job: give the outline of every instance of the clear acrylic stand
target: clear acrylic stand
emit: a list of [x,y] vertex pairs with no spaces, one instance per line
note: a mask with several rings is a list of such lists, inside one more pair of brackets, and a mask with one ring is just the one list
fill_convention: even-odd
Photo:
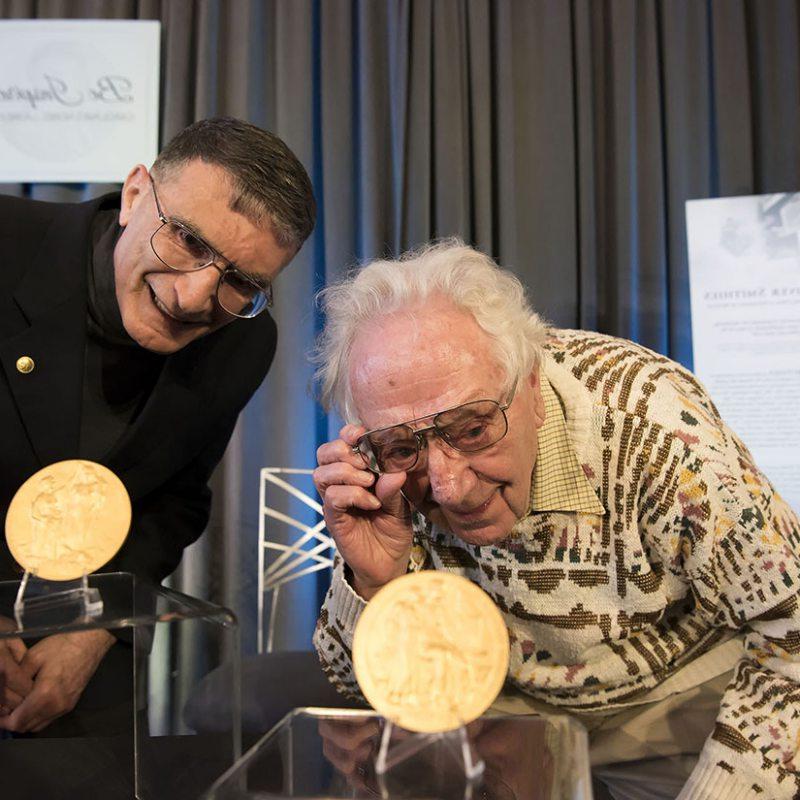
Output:
[[[391,795],[386,785],[387,774],[396,766],[412,758],[427,748],[437,745],[444,748],[463,769],[465,784],[465,800],[472,797],[472,788],[482,777],[485,767],[483,760],[473,753],[465,723],[450,731],[431,733],[410,733],[395,725],[387,718],[383,728],[379,749],[375,759],[375,773],[382,798],[387,798]],[[402,738],[398,741],[393,741],[394,732],[402,733]]]
[[100,616],[103,611],[103,602],[98,589],[88,585],[88,579],[86,575],[74,581],[49,581],[41,579],[26,570],[20,583],[14,604],[14,616],[20,629],[35,627],[47,623],[67,624]]
[[[70,582],[49,582],[30,574],[22,587],[19,581],[0,582],[0,648],[4,639],[20,638],[29,645],[46,636],[99,629],[110,631],[118,641],[99,668],[113,666],[120,685],[109,679],[96,694],[79,736],[62,739],[44,732],[42,740],[19,738],[0,740],[5,765],[20,766],[10,778],[0,777],[0,799],[5,800],[36,798],[78,798],[87,796],[87,775],[91,775],[92,796],[137,798],[147,800],[198,798],[241,754],[241,657],[237,619],[229,610],[163,587],[150,585],[127,573],[94,574]],[[59,763],[59,770],[36,769],[41,763]],[[173,768],[190,763],[191,769]]]

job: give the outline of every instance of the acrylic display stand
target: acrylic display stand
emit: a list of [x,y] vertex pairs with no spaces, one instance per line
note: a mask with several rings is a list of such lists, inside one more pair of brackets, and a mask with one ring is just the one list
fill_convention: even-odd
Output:
[[35,627],[58,620],[65,624],[77,621],[87,621],[101,615],[103,610],[103,602],[98,589],[90,586],[86,575],[74,581],[49,581],[41,579],[26,570],[20,584],[14,604],[14,617],[20,629]]
[[386,720],[381,736],[379,749],[375,759],[375,771],[383,797],[389,795],[385,782],[385,777],[391,770],[405,761],[418,755],[421,751],[431,747],[439,747],[448,752],[463,769],[465,784],[470,787],[475,784],[483,774],[485,766],[483,761],[474,754],[468,738],[466,726],[462,725],[453,730],[435,733],[413,733],[402,737],[399,741],[392,738],[395,732],[405,733],[399,729],[390,720]]
[[421,735],[402,730],[370,711],[307,707],[294,710],[263,737],[203,795],[203,800],[263,800],[277,798],[357,798],[467,800],[489,797],[507,800],[592,800],[587,735],[583,726],[566,716],[502,715],[482,718],[475,723],[443,734]]
[[[0,765],[14,764],[13,781],[6,774],[0,783],[2,800],[36,797],[85,797],[86,775],[98,779],[91,796],[146,800],[194,800],[241,756],[241,658],[238,624],[234,615],[227,609],[166,588],[141,583],[128,573],[95,574],[70,582],[43,581],[29,574],[19,582],[0,582],[0,639],[20,639],[29,649],[48,636],[107,629],[116,640],[97,670],[113,666],[127,695],[121,696],[115,684],[114,693],[96,694],[78,738],[63,738],[44,729],[42,737],[4,739],[0,748]],[[91,727],[102,713],[118,725],[112,730]],[[212,673],[218,674],[212,698],[208,696],[207,680]],[[47,763],[59,763],[59,770],[41,769]]]

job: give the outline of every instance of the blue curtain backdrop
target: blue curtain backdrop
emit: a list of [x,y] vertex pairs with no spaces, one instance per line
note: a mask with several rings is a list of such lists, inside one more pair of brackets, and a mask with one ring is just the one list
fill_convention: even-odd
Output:
[[[260,465],[311,466],[317,445],[336,432],[338,423],[323,416],[309,393],[311,371],[305,356],[322,321],[312,302],[313,292],[356,262],[404,250],[434,237],[457,235],[490,253],[524,280],[536,307],[557,325],[589,328],[632,338],[691,367],[691,336],[684,213],[686,199],[800,190],[800,9],[795,0],[239,0],[0,0],[0,17],[160,19],[163,24],[161,141],[195,119],[218,114],[233,114],[275,131],[295,150],[313,177],[320,208],[317,231],[276,285],[280,344],[276,364],[244,413],[214,481],[215,505],[210,529],[185,557],[174,585],[233,607],[242,619],[246,653],[254,648],[258,471]],[[278,630],[279,645],[309,648],[319,589],[312,579],[292,591]],[[109,189],[105,186],[2,186],[6,192],[77,201]]]

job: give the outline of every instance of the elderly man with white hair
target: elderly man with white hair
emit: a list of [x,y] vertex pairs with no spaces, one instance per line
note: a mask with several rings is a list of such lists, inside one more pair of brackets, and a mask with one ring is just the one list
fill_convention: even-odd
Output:
[[508,685],[496,708],[527,713],[544,710],[572,713],[588,726],[600,797],[791,798],[800,793],[800,522],[757,467],[745,446],[724,423],[702,386],[681,366],[631,342],[595,333],[548,328],[530,308],[519,280],[470,247],[450,240],[406,255],[397,261],[376,261],[322,294],[327,321],[317,353],[324,400],[347,420],[339,438],[320,447],[314,478],[339,555],[315,635],[316,647],[328,676],[343,693],[358,693],[350,659],[354,627],[364,606],[383,585],[409,571],[434,568],[465,576],[486,591],[502,613],[511,639]]

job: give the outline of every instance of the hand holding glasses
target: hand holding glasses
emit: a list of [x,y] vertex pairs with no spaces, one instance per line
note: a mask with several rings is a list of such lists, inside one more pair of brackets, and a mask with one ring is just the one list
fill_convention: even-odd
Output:
[[[474,400],[406,423],[365,431],[361,425],[347,424],[342,428],[338,439],[324,444],[317,451],[318,466],[314,473],[314,483],[323,501],[323,513],[329,533],[336,541],[339,554],[350,570],[350,584],[357,594],[367,601],[386,583],[407,572],[413,541],[411,514],[412,504],[403,493],[407,471],[425,467],[427,460],[426,436],[430,433],[443,439],[451,448],[468,453],[486,449],[503,439],[509,429],[506,413],[517,390],[515,381],[504,404],[494,400]],[[432,423],[416,430],[413,425],[424,421]]]

